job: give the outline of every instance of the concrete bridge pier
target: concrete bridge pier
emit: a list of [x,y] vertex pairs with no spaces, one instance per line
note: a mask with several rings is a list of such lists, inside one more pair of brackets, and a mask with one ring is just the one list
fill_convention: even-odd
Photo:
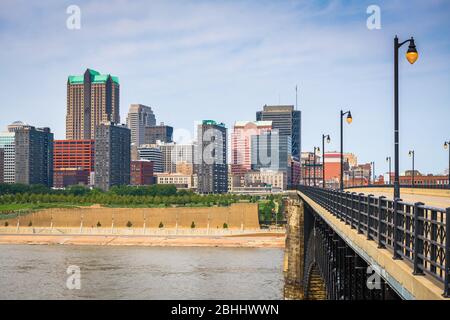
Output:
[[303,300],[305,296],[303,284],[304,272],[304,242],[305,244],[304,226],[305,206],[303,200],[295,194],[291,194],[288,200],[287,211],[287,232],[284,261],[284,276],[285,280],[284,293],[284,298],[287,300]]

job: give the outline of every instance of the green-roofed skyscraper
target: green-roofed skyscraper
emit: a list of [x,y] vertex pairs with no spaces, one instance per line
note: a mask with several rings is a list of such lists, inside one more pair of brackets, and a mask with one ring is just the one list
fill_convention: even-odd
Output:
[[67,85],[67,104],[66,127],[66,139],[71,140],[94,139],[96,127],[101,123],[107,122],[120,123],[119,106],[119,81],[117,77],[108,74],[104,75],[92,69],[87,69],[83,75],[68,76]]

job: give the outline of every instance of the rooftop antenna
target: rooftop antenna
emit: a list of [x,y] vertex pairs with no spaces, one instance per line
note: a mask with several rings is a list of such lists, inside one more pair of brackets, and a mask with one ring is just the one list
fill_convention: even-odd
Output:
[[299,109],[298,108],[298,85],[296,85],[295,89],[296,93],[296,97],[295,110]]

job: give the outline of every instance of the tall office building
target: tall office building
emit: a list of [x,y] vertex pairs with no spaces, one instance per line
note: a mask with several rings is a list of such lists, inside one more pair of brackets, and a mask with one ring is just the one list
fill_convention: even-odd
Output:
[[147,106],[140,104],[131,104],[129,110],[127,120],[127,126],[131,131],[131,141],[134,145],[139,146],[144,143],[144,131],[145,127],[154,126],[156,125],[156,121],[155,116],[151,108]]
[[26,126],[15,131],[15,183],[30,184],[41,184],[49,187],[53,187],[53,133],[51,133],[49,128],[35,128],[31,126]]
[[120,123],[119,106],[119,81],[116,76],[104,75],[92,69],[87,69],[83,75],[69,76],[67,83],[67,104],[66,127],[66,139],[71,140],[90,139],[94,139],[96,127],[103,122],[111,122]]
[[163,156],[161,149],[158,147],[150,145],[141,145],[138,149],[139,158],[143,160],[147,160],[153,162],[153,172],[156,173],[161,173],[164,171]]
[[262,111],[258,111],[256,114],[256,121],[272,121],[272,129],[274,130],[278,129],[280,136],[290,136],[292,145],[292,156],[297,159],[300,159],[301,147],[301,111],[295,110],[293,105],[277,105],[269,106],[265,105]]
[[227,129],[223,123],[218,123],[212,120],[205,120],[200,124],[198,125],[197,136],[197,143],[195,152],[196,158],[196,163],[198,178],[198,193],[226,193],[228,190],[228,177],[227,154]]
[[156,126],[146,127],[144,130],[144,144],[156,144],[157,141],[168,143],[172,142],[173,132],[173,127],[165,125],[162,122],[160,125]]
[[107,123],[102,123],[97,127],[95,137],[95,154],[94,158],[95,178],[95,186],[103,190],[109,190],[111,186],[130,185],[130,160],[131,150],[130,152],[131,137],[130,130],[123,125],[119,125],[109,122]]
[[0,148],[4,151],[3,172],[3,183],[15,183],[15,132],[0,132]]
[[277,131],[273,131],[251,136],[251,143],[252,147],[251,152],[252,170],[268,169],[275,171],[284,171],[290,175],[291,157],[291,137],[287,136],[282,136],[277,133]]
[[272,121],[239,121],[234,124],[232,136],[231,137],[231,173],[234,175],[241,175],[251,170],[251,137],[262,133],[271,131],[272,127]]

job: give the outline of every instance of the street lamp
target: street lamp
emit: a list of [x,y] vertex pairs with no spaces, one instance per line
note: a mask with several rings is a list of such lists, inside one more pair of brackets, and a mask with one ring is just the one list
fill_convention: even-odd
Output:
[[448,176],[449,176],[448,179],[449,177],[448,183],[449,189],[450,187],[450,139],[448,142],[447,140],[444,144],[444,149],[448,149],[449,151],[449,166],[448,171],[449,169]]
[[316,152],[320,152],[320,148],[318,147],[314,147],[313,162],[314,162],[313,165],[313,184],[315,188],[316,185]]
[[389,170],[388,175],[389,173],[389,178],[388,182],[389,180],[389,185],[391,185],[391,157],[389,156],[385,158],[387,159],[386,160],[389,164]]
[[327,143],[330,143],[330,135],[327,135],[323,134],[322,137],[322,181],[323,179],[322,184],[324,189],[326,187],[325,180],[325,139]]
[[395,36],[394,41],[394,138],[395,160],[394,192],[394,198],[400,198],[399,169],[399,74],[399,60],[398,56],[399,52],[399,48],[406,43],[409,42],[409,46],[406,54],[406,58],[409,62],[411,64],[415,63],[418,58],[418,54],[413,37],[399,44],[399,40],[397,36]]
[[340,138],[341,142],[340,163],[340,188],[341,192],[344,188],[343,177],[343,151],[343,119],[345,115],[347,115],[346,120],[348,124],[352,124],[352,116],[350,111],[344,112],[341,109],[340,114]]
[[414,175],[415,177],[414,170],[415,154],[414,150],[410,150],[409,152],[409,156],[412,157],[412,186],[414,189]]

